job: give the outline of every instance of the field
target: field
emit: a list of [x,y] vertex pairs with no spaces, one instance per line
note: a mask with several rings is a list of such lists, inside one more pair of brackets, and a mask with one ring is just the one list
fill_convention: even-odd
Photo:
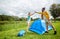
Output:
[[[30,31],[31,32],[26,32],[26,34],[24,36],[20,37],[17,36],[18,32],[23,29],[26,30],[27,25],[26,21],[5,21],[3,23],[1,20],[0,22],[2,22],[2,25],[1,23],[0,26],[0,39],[60,39],[60,21],[54,22],[53,21],[53,25],[56,27],[57,31],[57,34],[55,35],[53,35],[53,30],[50,30],[48,34],[46,33],[42,35],[40,35]],[[4,23],[5,22],[7,23],[4,24]]]

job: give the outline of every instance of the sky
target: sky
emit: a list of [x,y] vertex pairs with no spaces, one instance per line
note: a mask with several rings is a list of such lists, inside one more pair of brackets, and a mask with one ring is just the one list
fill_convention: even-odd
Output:
[[[39,11],[37,12],[41,11],[42,7],[46,7],[46,10],[49,11],[50,6],[54,3],[60,3],[60,0],[0,0],[0,14],[8,15],[21,17],[27,17],[28,12],[34,13],[34,11]],[[34,14],[32,17],[34,18],[39,17],[40,17],[39,14]]]

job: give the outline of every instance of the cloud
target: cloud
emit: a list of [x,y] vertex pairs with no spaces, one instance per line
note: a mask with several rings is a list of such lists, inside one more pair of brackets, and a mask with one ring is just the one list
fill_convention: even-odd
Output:
[[60,0],[54,0],[54,2],[52,3],[60,4]]
[[[49,10],[49,8],[52,3],[58,3],[60,1],[58,0],[59,1],[55,0],[54,1],[52,0],[0,0],[0,14],[12,15],[16,16],[23,17],[27,16],[27,13],[30,12],[37,11],[41,11],[41,10],[42,7],[46,7],[46,10]],[[56,1],[57,1],[58,2],[56,2]],[[33,17],[34,17],[34,16],[33,15]]]

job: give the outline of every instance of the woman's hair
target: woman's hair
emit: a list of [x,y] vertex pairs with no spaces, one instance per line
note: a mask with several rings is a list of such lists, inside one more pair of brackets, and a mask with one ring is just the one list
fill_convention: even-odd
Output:
[[27,14],[30,15],[30,12]]

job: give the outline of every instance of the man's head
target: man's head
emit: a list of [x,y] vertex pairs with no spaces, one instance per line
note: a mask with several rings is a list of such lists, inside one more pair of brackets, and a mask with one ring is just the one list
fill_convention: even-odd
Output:
[[45,7],[43,7],[42,10],[43,13],[45,11]]

